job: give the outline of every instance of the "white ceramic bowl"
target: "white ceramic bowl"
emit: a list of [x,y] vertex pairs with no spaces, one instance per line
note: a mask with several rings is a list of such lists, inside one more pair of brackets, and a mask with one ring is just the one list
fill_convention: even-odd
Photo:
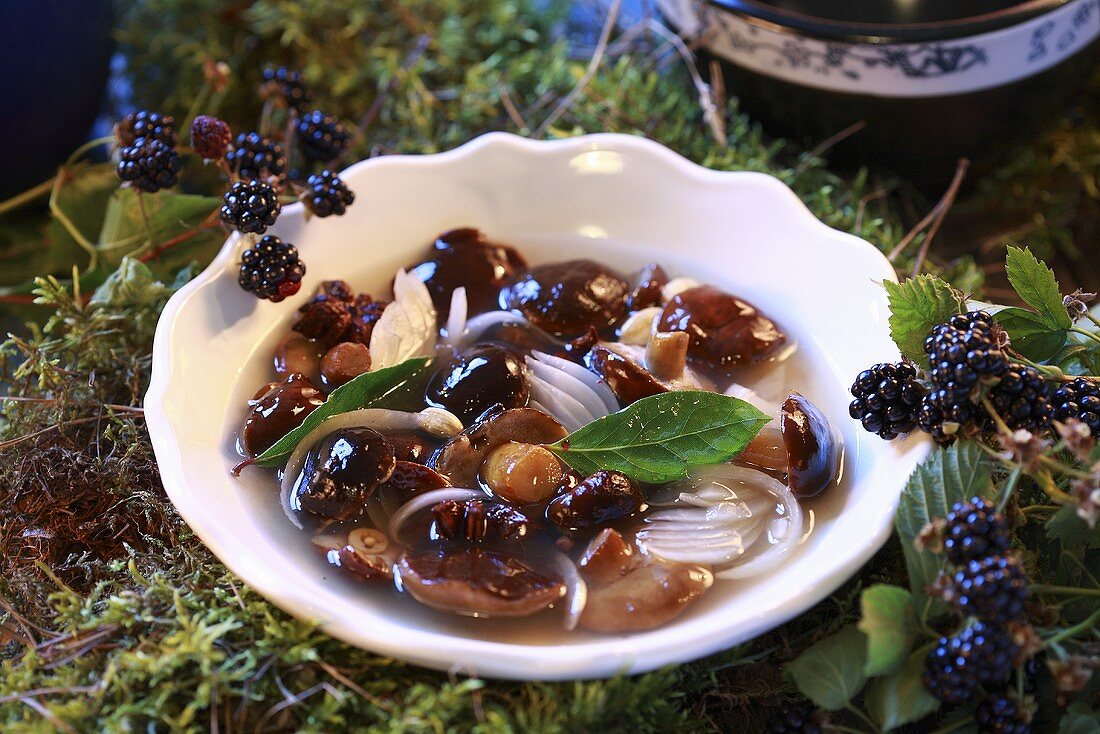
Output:
[[[236,286],[236,242],[231,238],[211,265],[169,301],[157,329],[146,415],[165,488],[184,519],[226,565],[276,605],[351,644],[426,666],[487,676],[527,679],[587,678],[642,671],[715,653],[777,626],[822,599],[858,570],[888,537],[902,483],[928,449],[923,442],[885,443],[863,432],[847,416],[847,386],[857,372],[874,362],[898,358],[888,334],[886,301],[880,281],[894,277],[890,265],[872,245],[819,223],[787,187],[767,175],[707,171],[645,138],[598,134],[553,143],[491,133],[448,153],[420,157],[392,156],[360,163],[342,174],[358,198],[345,217],[304,222],[300,205],[285,209],[274,232],[298,245],[308,269],[302,293],[279,305],[259,301]],[[271,348],[287,330],[294,312],[324,279],[344,278],[360,289],[383,295],[396,268],[418,261],[437,232],[462,225],[477,226],[494,238],[515,244],[535,262],[588,255],[628,272],[654,259],[675,275],[692,275],[735,292],[757,304],[797,338],[802,356],[789,381],[817,403],[844,434],[847,449],[842,484],[807,506],[817,527],[780,571],[752,582],[721,582],[673,623],[657,630],[629,635],[564,634],[552,626],[534,632],[520,624],[451,617],[345,579],[309,550],[307,537],[284,519],[273,477],[257,469],[231,479],[234,440],[248,397],[269,378]]]

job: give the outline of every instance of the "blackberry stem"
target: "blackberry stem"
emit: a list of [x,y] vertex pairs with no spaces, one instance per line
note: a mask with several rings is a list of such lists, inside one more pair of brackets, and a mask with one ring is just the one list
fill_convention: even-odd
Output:
[[1089,319],[1094,325],[1100,326],[1100,319],[1096,316],[1090,311],[1085,311],[1085,317]]
[[149,249],[154,248],[154,237],[148,213],[145,205],[143,191],[135,190],[139,210],[146,236],[146,244],[137,250],[133,255],[138,255]]
[[1044,365],[1032,361],[1017,352],[1013,351],[1013,355],[1016,360],[1038,371],[1054,380],[1067,381],[1074,379],[1074,377],[1068,376],[1059,368],[1051,365]]
[[28,189],[4,201],[0,202],[0,214],[13,210],[46,194],[53,188],[55,177],[51,177],[50,179],[30,189]]
[[1003,512],[1006,505],[1017,485],[1023,471],[1022,466],[1018,465],[1013,468],[1013,470],[1002,488],[1001,493],[995,511],[999,513]]
[[55,177],[49,200],[49,207],[51,212],[78,244],[83,249],[90,255],[89,269],[94,269],[98,263],[98,252],[95,245],[84,236],[60,206],[57,201],[60,190],[67,177],[66,175],[59,175]]
[[1082,622],[1071,627],[1062,630],[1045,641],[1047,646],[1059,643],[1093,627],[1100,621],[1100,609],[1098,609]]
[[1001,417],[987,396],[983,395],[980,400],[987,412],[992,418],[999,432],[1011,436],[1013,432]]
[[1028,589],[1035,594],[1055,594],[1075,596],[1096,596],[1100,597],[1100,588],[1086,588],[1039,584],[1031,584]]
[[114,142],[115,138],[113,134],[91,140],[78,147],[66,160],[62,167],[68,167],[75,163],[83,154],[101,145],[108,144]]
[[1079,327],[1071,327],[1069,330],[1070,332],[1084,336],[1096,343],[1100,345],[1100,336],[1094,333]]

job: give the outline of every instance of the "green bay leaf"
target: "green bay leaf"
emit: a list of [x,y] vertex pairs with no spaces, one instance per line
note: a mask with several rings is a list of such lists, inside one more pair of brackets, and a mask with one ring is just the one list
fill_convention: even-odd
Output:
[[900,669],[888,676],[873,680],[868,687],[866,698],[866,704],[868,711],[884,731],[889,731],[905,724],[916,721],[937,710],[940,706],[939,701],[930,695],[923,685],[921,678],[928,647],[918,650],[907,657]]
[[937,517],[944,517],[954,503],[976,496],[991,497],[993,490],[991,461],[974,442],[960,441],[948,447],[935,450],[911,475],[902,493],[895,522],[905,556],[913,598],[914,608],[921,617],[935,616],[945,610],[942,600],[926,596],[925,587],[935,579],[942,565],[941,557],[926,551],[918,551],[912,542],[928,522]]
[[921,275],[899,284],[889,281],[883,283],[887,291],[891,313],[889,320],[891,335],[903,354],[918,364],[923,364],[927,361],[923,346],[924,340],[934,326],[965,310],[965,304],[961,294],[944,281],[931,275]]
[[1037,312],[1045,324],[1054,329],[1070,329],[1072,322],[1064,305],[1059,285],[1052,270],[1034,256],[1028,248],[1008,247],[1006,259],[1006,274],[1011,284],[1023,301]]
[[673,391],[644,398],[623,409],[584,426],[549,448],[569,466],[586,476],[601,469],[620,471],[638,482],[661,483],[683,478],[692,467],[724,462],[741,452],[771,418],[744,400],[715,393],[700,391]]
[[426,368],[431,360],[427,358],[413,358],[394,366],[362,374],[333,391],[322,405],[308,415],[301,425],[292,430],[256,458],[254,463],[263,466],[279,466],[307,434],[331,416],[355,410],[374,406],[400,388]]
[[858,694],[868,680],[864,671],[867,655],[867,639],[855,626],[846,626],[835,634],[813,645],[787,666],[787,670],[801,693],[824,709],[831,711],[842,709]]
[[865,589],[861,595],[861,620],[856,627],[867,636],[868,643],[867,660],[864,671],[870,677],[895,673],[905,660],[918,633],[918,628],[912,608],[912,596],[909,591],[900,587],[886,584],[876,584]]

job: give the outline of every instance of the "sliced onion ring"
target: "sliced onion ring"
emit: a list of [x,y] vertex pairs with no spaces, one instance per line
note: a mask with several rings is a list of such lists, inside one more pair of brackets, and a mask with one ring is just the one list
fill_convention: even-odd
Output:
[[511,323],[525,325],[529,324],[526,318],[516,311],[505,311],[501,310],[483,313],[468,319],[464,332],[457,340],[456,348],[463,349],[477,342],[488,329],[499,324]]
[[536,360],[554,367],[586,384],[603,402],[607,413],[614,412],[619,409],[619,403],[614,393],[603,379],[583,366],[557,356],[534,350],[531,356]]
[[552,555],[555,568],[561,575],[566,586],[564,627],[567,631],[575,629],[587,603],[587,584],[581,576],[575,562],[563,553],[555,550]]

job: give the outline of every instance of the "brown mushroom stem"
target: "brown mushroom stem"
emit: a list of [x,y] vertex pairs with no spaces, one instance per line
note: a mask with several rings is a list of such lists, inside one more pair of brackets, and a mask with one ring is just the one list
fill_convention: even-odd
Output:
[[676,379],[682,376],[686,367],[687,353],[690,341],[689,335],[685,332],[654,332],[650,337],[646,349],[646,364],[650,372],[660,380],[669,381]]

